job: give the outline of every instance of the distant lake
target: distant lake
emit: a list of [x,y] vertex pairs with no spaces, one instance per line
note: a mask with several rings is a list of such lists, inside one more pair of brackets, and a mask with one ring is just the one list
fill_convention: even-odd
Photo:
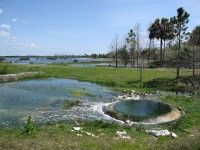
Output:
[[66,63],[81,62],[99,62],[102,63],[100,62],[110,61],[106,59],[102,59],[86,58],[60,58],[54,59],[56,60],[51,59],[36,57],[30,57],[30,59],[26,60],[20,60],[20,57],[6,57],[4,61],[7,62],[17,63],[24,64],[36,63],[37,64],[43,64],[58,63]]

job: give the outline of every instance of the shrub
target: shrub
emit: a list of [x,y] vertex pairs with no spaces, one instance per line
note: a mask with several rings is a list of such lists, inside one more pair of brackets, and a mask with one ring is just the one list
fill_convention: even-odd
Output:
[[32,134],[36,132],[36,128],[34,123],[33,123],[31,115],[30,117],[29,115],[26,123],[24,126],[24,133],[27,133]]
[[8,68],[8,66],[3,66],[5,67],[0,68],[0,75],[2,75],[7,74],[8,70],[7,72]]
[[0,63],[4,61],[4,58],[2,57],[0,57]]

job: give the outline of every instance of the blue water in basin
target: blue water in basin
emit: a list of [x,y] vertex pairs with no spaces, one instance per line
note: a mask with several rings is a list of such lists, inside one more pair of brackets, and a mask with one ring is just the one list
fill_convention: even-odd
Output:
[[165,114],[171,111],[171,106],[167,105],[167,104],[156,101],[148,100],[124,100],[126,101],[117,102],[117,103],[113,105],[113,110],[120,113],[134,117],[151,117]]

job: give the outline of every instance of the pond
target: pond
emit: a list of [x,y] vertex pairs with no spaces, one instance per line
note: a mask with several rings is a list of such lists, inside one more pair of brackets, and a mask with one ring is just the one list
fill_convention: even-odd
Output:
[[[182,115],[182,111],[177,108],[165,103],[153,100],[150,100],[139,98],[139,100],[134,99],[124,100],[118,102],[114,102],[108,105],[103,107],[103,111],[114,118],[125,121],[130,125],[131,124],[138,124],[149,125],[153,124],[153,125],[157,124],[161,124],[175,121],[179,119]],[[145,98],[149,98],[151,97],[150,95]]]
[[[67,79],[61,79],[49,78],[51,79],[39,80],[31,80],[15,82],[7,83],[0,84],[0,127],[6,127],[21,126],[26,120],[30,114],[37,123],[41,123],[57,121],[66,121],[83,119],[90,120],[105,120],[116,121],[116,120],[104,114],[101,108],[104,104],[112,102],[115,98],[118,93],[107,88],[92,83],[84,82],[79,82],[75,80]],[[66,109],[63,105],[67,102],[72,102],[77,101],[81,102],[79,106]]]
[[125,100],[127,101],[122,101],[117,103],[113,105],[113,110],[114,110],[123,114],[131,116],[142,117],[154,117],[156,116],[165,114],[170,112],[171,111],[171,107],[168,105],[164,103],[158,102],[160,101],[143,100]]

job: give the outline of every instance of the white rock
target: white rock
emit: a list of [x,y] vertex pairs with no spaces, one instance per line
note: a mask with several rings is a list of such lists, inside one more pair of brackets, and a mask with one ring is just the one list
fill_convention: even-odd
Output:
[[75,131],[79,131],[83,129],[83,127],[73,127],[74,132]]
[[133,97],[126,97],[126,101],[127,100],[133,99]]
[[92,135],[92,133],[86,132],[85,133],[85,134],[90,135]]
[[126,123],[130,126],[132,126],[134,123],[132,121],[128,120],[126,120]]
[[117,99],[120,100],[124,99],[124,97],[122,96],[118,96]]
[[121,136],[119,137],[127,135],[126,131],[117,131],[117,133],[116,131],[117,135]]
[[121,136],[122,139],[130,139],[130,137],[128,136]]
[[178,138],[178,137],[175,133],[171,132],[171,136],[174,138]]
[[126,131],[118,131],[116,132],[119,137],[123,139],[129,139],[131,138],[127,135]]
[[151,134],[155,136],[169,136],[171,133],[167,130],[146,130],[146,132]]
[[87,132],[83,132],[86,134],[93,137],[99,137],[94,135],[94,134]]
[[82,135],[80,134],[78,134],[76,135],[82,137]]

